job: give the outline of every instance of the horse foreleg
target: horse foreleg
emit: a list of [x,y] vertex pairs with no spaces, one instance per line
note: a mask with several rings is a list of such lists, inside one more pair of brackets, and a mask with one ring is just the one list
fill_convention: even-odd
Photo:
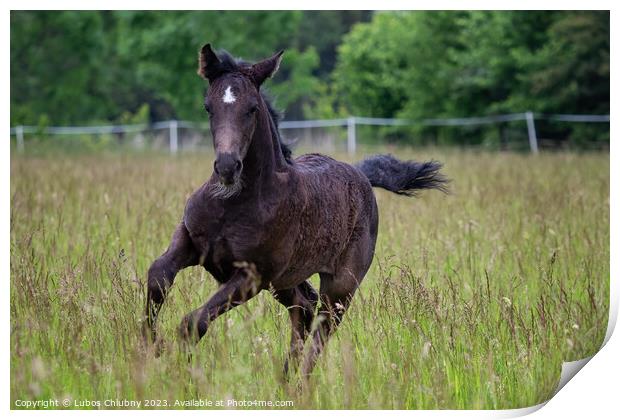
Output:
[[302,353],[304,348],[304,344],[310,332],[318,299],[318,294],[307,280],[294,288],[290,289],[274,291],[274,296],[278,301],[287,308],[291,322],[291,340],[289,353],[284,365],[284,375],[288,375],[290,366],[296,369],[299,357]]
[[171,242],[166,252],[154,261],[148,270],[146,316],[143,331],[145,339],[155,342],[156,338],[156,323],[157,317],[167,294],[174,281],[175,276],[180,270],[189,266],[198,264],[198,256],[185,225],[181,223],[174,232]]
[[220,288],[208,301],[206,304],[190,313],[184,317],[179,329],[180,336],[184,343],[189,344],[198,342],[206,332],[211,322],[229,310],[237,306],[246,302],[260,292],[261,288],[260,278],[254,266],[249,263],[237,268],[237,269],[231,278],[225,283]]

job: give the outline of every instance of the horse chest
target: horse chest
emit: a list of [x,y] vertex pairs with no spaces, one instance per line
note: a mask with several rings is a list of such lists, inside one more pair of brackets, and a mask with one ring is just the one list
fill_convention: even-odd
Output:
[[272,266],[269,250],[271,241],[271,230],[265,227],[267,223],[258,212],[238,211],[216,207],[188,205],[184,218],[185,225],[193,241],[201,256],[202,264],[211,272],[224,278],[230,273],[236,262],[251,262],[267,270]]
[[260,246],[261,239],[255,224],[251,221],[239,219],[233,219],[225,217],[217,218],[205,218],[202,223],[189,223],[188,230],[194,241],[195,245],[205,257],[217,260],[226,259],[233,259],[240,260],[249,256],[256,248]]

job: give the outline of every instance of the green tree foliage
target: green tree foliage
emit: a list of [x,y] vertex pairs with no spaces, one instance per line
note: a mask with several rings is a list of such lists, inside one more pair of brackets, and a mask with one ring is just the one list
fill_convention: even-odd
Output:
[[[300,12],[249,12],[243,13],[213,11],[209,12],[121,12],[118,16],[119,32],[127,35],[119,38],[119,56],[131,67],[133,80],[124,86],[140,86],[139,97],[134,97],[134,107],[145,102],[160,108],[151,111],[154,119],[173,117],[187,119],[204,118],[202,103],[205,84],[196,75],[198,49],[208,40],[217,48],[224,47],[236,55],[245,59],[254,60],[269,56],[278,49],[285,48],[287,34],[294,31],[299,24]],[[307,61],[296,61],[299,55],[292,51],[287,57],[287,68],[294,69],[299,65],[308,65]],[[303,92],[284,88],[289,94],[284,105],[294,102]],[[281,80],[281,84],[290,88],[291,80]],[[119,71],[126,72],[126,64]]]
[[[96,12],[11,12],[11,124],[79,124],[108,121],[159,120],[170,118],[204,120],[202,101],[206,83],[195,74],[198,48],[207,41],[252,62],[284,48],[287,52],[280,71],[267,87],[289,119],[351,115],[412,118],[475,116],[530,110],[539,113],[609,113],[609,13],[593,11],[449,11],[408,12],[322,11],[215,11],[193,12],[104,11]],[[586,125],[565,127],[556,123],[537,127],[543,137],[602,137]],[[471,129],[459,136],[483,140],[489,129],[497,139],[497,127]],[[416,129],[419,138],[439,136],[437,129]],[[449,141],[459,137],[453,132]]]
[[566,12],[559,14],[550,24],[546,32],[547,38],[545,43],[530,54],[521,51],[515,58],[520,65],[529,70],[526,74],[519,75],[522,95],[514,95],[514,105],[531,108],[540,112],[557,112],[561,110],[566,113],[609,113],[610,28],[609,14],[605,12]]
[[90,121],[109,112],[111,105],[106,90],[108,90],[105,63],[105,52],[106,48],[103,27],[103,20],[101,14],[75,12],[43,13],[13,12],[11,16],[11,123],[37,124],[43,120],[50,119],[55,123],[61,124],[79,121]]
[[302,40],[300,34],[303,15],[300,11],[269,12],[265,11],[245,12],[208,11],[204,12],[50,12],[12,12],[11,20],[11,124],[35,124],[41,119],[57,124],[72,124],[127,119],[127,113],[142,112],[148,105],[151,120],[170,118],[197,119],[204,118],[202,104],[206,84],[196,75],[197,51],[207,40],[217,48],[224,48],[247,60],[256,60],[270,55],[279,49],[287,50],[282,72],[270,86],[277,95],[277,103],[280,108],[290,107],[298,112],[297,118],[303,117],[301,104],[318,86],[319,82],[314,73],[320,65],[316,50]]
[[[393,114],[400,108],[403,98],[396,84],[399,78],[399,66],[394,60],[399,59],[392,42],[395,37],[381,37],[382,33],[393,31],[405,35],[402,15],[391,15],[379,14],[370,24],[357,25],[345,38],[344,42],[339,48],[339,61],[334,72],[334,89],[342,96],[342,100],[348,110],[356,114],[378,116],[378,117]],[[385,77],[387,71],[391,72],[389,77]]]
[[372,15],[371,11],[325,11],[314,11],[304,12],[303,17],[300,23],[299,35],[297,41],[297,47],[302,48],[309,45],[314,47],[319,57],[320,61],[319,65],[314,73],[321,77],[327,77],[332,71],[336,63],[337,55],[337,47],[340,43],[343,37],[355,23],[369,21]]
[[[350,113],[366,116],[421,118],[474,116],[531,110],[540,113],[609,113],[609,12],[497,12],[483,11],[447,12],[388,12],[375,14],[371,22],[356,25],[340,45],[337,65],[333,73],[334,98]],[[568,128],[543,127],[542,132],[562,130],[567,137],[570,133]],[[479,140],[486,129],[476,128]]]

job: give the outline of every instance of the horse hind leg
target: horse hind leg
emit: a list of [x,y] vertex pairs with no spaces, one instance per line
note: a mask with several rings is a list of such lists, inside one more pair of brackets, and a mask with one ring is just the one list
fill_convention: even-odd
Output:
[[335,274],[320,273],[320,298],[321,304],[318,311],[318,324],[313,333],[311,348],[304,358],[302,369],[303,375],[307,377],[313,369],[319,356],[328,340],[343,320],[344,314],[348,308],[355,293],[368,270],[372,261],[376,236],[367,230],[356,242],[352,243],[347,251],[343,254]]
[[333,283],[337,281],[337,277],[326,273],[320,275],[321,279],[320,294],[320,304],[317,316],[318,321],[312,335],[312,341],[309,350],[305,355],[302,367],[302,375],[306,377],[311,373],[318,358],[328,340],[342,321],[344,314],[349,305],[357,287],[351,287],[346,290],[335,290]]
[[299,359],[303,352],[305,342],[311,330],[312,325],[319,296],[308,280],[306,280],[294,288],[283,290],[274,291],[273,294],[277,301],[286,307],[289,313],[291,324],[291,339],[289,352],[285,361],[284,368],[284,376],[288,376],[290,370],[296,370]]

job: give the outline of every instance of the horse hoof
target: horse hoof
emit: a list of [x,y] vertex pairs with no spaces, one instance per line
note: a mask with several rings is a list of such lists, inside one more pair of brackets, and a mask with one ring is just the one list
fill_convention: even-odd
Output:
[[183,339],[179,341],[179,352],[181,356],[186,358],[187,363],[191,363],[193,358],[193,349],[194,347],[190,341]]
[[151,324],[146,321],[143,321],[141,327],[141,334],[143,342],[148,346],[149,345],[155,342],[156,337],[156,333],[154,329]]
[[199,319],[199,315],[191,313],[184,317],[178,329],[178,333],[180,340],[191,344],[195,344],[199,342],[200,338],[206,333],[208,324],[202,320]]
[[183,319],[178,329],[178,334],[181,341],[186,343],[190,342],[194,334],[195,329],[193,320],[191,316],[187,316],[183,318]]
[[166,344],[164,340],[160,338],[157,338],[154,344],[154,354],[155,358],[159,358],[164,352],[166,348]]

